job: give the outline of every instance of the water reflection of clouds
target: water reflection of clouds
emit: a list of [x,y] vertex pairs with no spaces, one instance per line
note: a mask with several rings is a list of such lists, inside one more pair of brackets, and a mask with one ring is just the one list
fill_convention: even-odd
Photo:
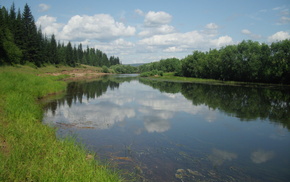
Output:
[[212,149],[212,151],[211,155],[209,155],[208,159],[213,163],[211,164],[216,165],[218,166],[222,165],[225,161],[232,161],[232,160],[237,158],[237,154],[223,150],[215,149],[216,148]]
[[[131,118],[136,116],[136,112],[138,112],[138,117],[143,119],[144,127],[147,132],[165,132],[171,128],[170,120],[176,112],[185,112],[193,115],[200,114],[205,115],[205,119],[210,122],[215,121],[215,112],[203,105],[195,106],[181,94],[161,93],[148,86],[141,84],[136,81],[132,81],[129,83],[122,83],[118,90],[109,90],[104,94],[97,98],[88,100],[83,97],[82,104],[78,103],[74,104],[70,107],[66,105],[59,106],[53,119],[61,123],[75,124],[85,126],[93,126],[99,129],[105,129],[117,122],[121,122],[127,118]],[[52,113],[47,113],[47,117],[44,118],[44,122],[49,122],[52,118]]]
[[134,84],[132,85],[128,83],[124,83],[119,87],[118,93],[110,91],[98,98],[98,100],[108,101],[126,108],[126,104],[134,103],[139,105],[136,108],[139,114],[140,113],[144,123],[144,126],[147,132],[162,132],[166,131],[170,129],[170,119],[173,118],[175,112],[185,112],[193,115],[201,113],[207,116],[206,119],[210,122],[214,121],[215,117],[214,112],[210,110],[204,105],[197,106],[193,106],[191,102],[184,98],[180,93],[174,94],[164,93],[152,92],[153,88],[143,85]]
[[141,105],[145,106],[150,107],[155,110],[162,110],[174,112],[184,112],[189,113],[194,115],[204,110],[205,109],[207,109],[206,106],[201,105],[199,106],[193,106],[191,102],[187,100],[179,93],[178,94],[174,94],[174,98],[172,93],[169,98],[168,95],[169,94],[162,95],[166,97],[160,97],[160,95],[151,95],[140,98],[137,102]]
[[163,111],[153,110],[152,108],[148,107],[143,107],[138,110],[143,115],[144,125],[145,129],[149,132],[164,132],[170,129],[170,124],[169,119],[173,117],[173,113],[168,111]]
[[45,123],[59,122],[60,123],[70,124],[82,127],[82,126],[86,126],[94,127],[100,129],[106,129],[108,128],[117,122],[121,122],[126,118],[131,118],[135,116],[135,112],[134,109],[127,108],[123,108],[117,105],[107,102],[91,102],[88,104],[78,104],[70,106],[66,105],[59,106],[57,110],[56,109],[54,117],[52,111],[48,111],[44,120]]
[[259,149],[251,153],[251,158],[252,162],[258,164],[266,162],[274,157],[274,152],[270,151],[267,151]]

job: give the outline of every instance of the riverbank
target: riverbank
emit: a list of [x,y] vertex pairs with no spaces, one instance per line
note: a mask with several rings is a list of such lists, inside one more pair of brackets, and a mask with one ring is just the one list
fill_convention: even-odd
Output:
[[230,81],[226,81],[210,79],[206,79],[189,77],[174,76],[174,73],[164,73],[163,76],[159,76],[147,77],[148,78],[156,80],[169,81],[178,82],[197,83],[205,84],[220,85],[242,86],[259,87],[290,87],[290,85],[274,84],[261,83],[247,82]]
[[[55,129],[42,124],[42,117],[43,111],[41,106],[35,102],[46,95],[64,91],[67,83],[57,80],[74,76],[69,73],[75,74],[75,78],[80,76],[75,73],[77,69],[81,69],[86,70],[86,68],[72,68],[66,67],[56,68],[52,66],[37,69],[27,66],[18,66],[16,67],[1,67],[0,70],[0,163],[0,181],[122,181],[119,173],[110,168],[107,164],[99,163],[95,154],[88,151],[82,146],[71,139],[58,140],[55,136]],[[102,75],[101,73],[90,69],[92,73],[83,73],[88,74]],[[65,75],[62,74],[64,70],[68,73]],[[62,73],[57,76],[58,72]]]

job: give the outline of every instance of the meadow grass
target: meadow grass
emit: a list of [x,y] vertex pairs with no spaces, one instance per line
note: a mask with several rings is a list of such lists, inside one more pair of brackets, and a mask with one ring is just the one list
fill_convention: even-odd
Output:
[[74,139],[66,139],[60,140],[55,137],[55,129],[42,124],[41,120],[43,115],[43,110],[40,104],[37,104],[36,100],[49,94],[63,91],[66,87],[66,83],[61,81],[54,81],[62,77],[44,76],[36,76],[41,72],[47,71],[26,67],[22,68],[5,67],[7,68],[0,68],[0,181],[94,181],[98,181],[102,182],[111,181],[122,181],[118,172],[113,170],[107,165],[95,160],[95,154],[91,154],[82,146],[76,143]]

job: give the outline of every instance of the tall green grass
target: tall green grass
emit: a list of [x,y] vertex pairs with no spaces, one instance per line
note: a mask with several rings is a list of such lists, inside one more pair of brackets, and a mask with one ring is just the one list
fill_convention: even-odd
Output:
[[90,154],[72,139],[58,140],[55,136],[55,129],[44,125],[41,122],[43,111],[40,105],[36,103],[37,99],[45,96],[48,94],[60,92],[66,88],[66,83],[59,81],[55,81],[57,77],[41,77],[34,74],[20,73],[0,70],[0,181],[93,181],[121,181],[119,174],[106,166],[93,159],[94,154]]

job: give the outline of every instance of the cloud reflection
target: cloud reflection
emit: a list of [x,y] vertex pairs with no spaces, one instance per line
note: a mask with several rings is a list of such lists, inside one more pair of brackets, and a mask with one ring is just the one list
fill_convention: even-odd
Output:
[[123,108],[117,105],[113,104],[109,102],[96,102],[98,103],[80,104],[75,104],[70,107],[67,105],[60,106],[55,112],[54,116],[52,111],[48,111],[44,120],[45,123],[52,123],[57,122],[62,123],[69,124],[80,127],[85,126],[94,127],[98,129],[106,129],[110,127],[117,122],[121,122],[126,118],[131,118],[135,116],[135,112],[134,109],[128,108]]
[[232,161],[232,160],[237,158],[237,154],[233,153],[223,150],[215,149],[216,148],[212,149],[212,153],[213,154],[209,155],[208,159],[212,162],[213,165],[218,165],[218,166],[222,165],[225,161]]
[[258,164],[266,162],[274,157],[274,152],[271,151],[267,151],[259,149],[260,150],[257,150],[251,153],[251,158],[252,162]]
[[164,132],[169,130],[171,126],[170,120],[174,117],[176,112],[184,112],[192,115],[201,114],[206,116],[205,119],[210,122],[215,121],[215,112],[208,109],[208,107],[204,105],[194,106],[191,101],[189,101],[180,93],[172,94],[159,92],[146,85],[141,84],[137,81],[132,81],[129,83],[122,83],[117,90],[108,90],[98,98],[86,100],[84,95],[81,103],[77,101],[69,107],[66,103],[57,107],[54,117],[52,111],[47,111],[44,121],[46,123],[51,123],[56,122],[68,124],[72,124],[78,126],[91,126],[100,129],[106,129],[118,122],[122,122],[128,118],[136,117],[136,119],[142,119],[144,127],[136,132],[139,133],[142,131],[153,132]]

